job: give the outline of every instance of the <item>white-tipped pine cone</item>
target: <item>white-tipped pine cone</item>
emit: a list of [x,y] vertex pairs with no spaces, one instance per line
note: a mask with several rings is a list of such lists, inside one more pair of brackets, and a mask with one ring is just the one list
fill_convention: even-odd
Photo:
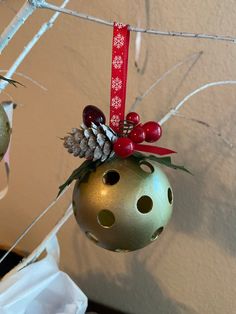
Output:
[[77,157],[89,159],[94,161],[99,160],[104,161],[114,156],[113,143],[117,140],[117,136],[111,128],[105,125],[101,124],[98,126],[92,123],[91,127],[87,127],[83,124],[81,125],[81,129],[73,128],[69,136],[64,137],[64,146],[68,151],[70,153]]

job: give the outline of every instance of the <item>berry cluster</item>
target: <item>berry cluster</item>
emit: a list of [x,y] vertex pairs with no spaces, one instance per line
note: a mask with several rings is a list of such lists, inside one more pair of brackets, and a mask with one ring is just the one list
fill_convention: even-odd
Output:
[[[125,133],[123,132],[122,136],[118,138],[114,144],[113,148],[116,155],[120,157],[125,158],[133,154],[136,144],[139,144],[145,141],[150,143],[155,142],[161,138],[162,132],[162,128],[157,122],[153,121],[149,121],[144,124],[140,123],[140,117],[138,113],[134,112],[131,112],[126,115],[126,119],[124,123],[132,127]],[[101,124],[105,124],[106,119],[102,111],[98,108],[94,106],[89,105],[84,108],[83,113],[83,122],[87,127],[91,127],[92,122],[93,123],[98,126]]]
[[128,157],[128,156],[132,155],[135,149],[135,144],[139,144],[145,141],[148,142],[154,142],[160,139],[162,132],[162,128],[157,122],[153,121],[149,121],[143,124],[140,123],[140,116],[135,112],[129,112],[126,117],[126,121],[133,126],[132,130],[128,133],[127,137],[122,137],[118,138],[114,144],[113,148],[117,156],[124,158]]

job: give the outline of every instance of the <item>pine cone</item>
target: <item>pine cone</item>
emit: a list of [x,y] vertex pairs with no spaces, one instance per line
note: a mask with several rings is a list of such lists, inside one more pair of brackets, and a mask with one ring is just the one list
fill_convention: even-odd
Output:
[[77,157],[89,159],[95,161],[100,159],[102,162],[114,156],[113,145],[117,138],[117,136],[111,128],[105,125],[101,124],[98,126],[92,123],[91,127],[87,127],[83,124],[81,125],[81,129],[73,128],[69,136],[64,137],[64,146],[68,151],[70,153]]

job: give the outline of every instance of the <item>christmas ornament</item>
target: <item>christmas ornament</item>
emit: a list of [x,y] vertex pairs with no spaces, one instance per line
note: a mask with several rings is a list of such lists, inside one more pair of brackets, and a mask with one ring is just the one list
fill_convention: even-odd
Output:
[[115,158],[97,167],[95,171],[91,172],[83,179],[75,184],[73,195],[73,201],[74,213],[77,221],[83,231],[88,238],[98,245],[112,251],[123,252],[136,250],[141,248],[156,240],[163,230],[171,217],[173,202],[173,196],[170,184],[164,172],[152,162],[132,156],[124,159]]
[[[173,168],[189,172],[185,167],[172,164],[170,155],[176,152],[162,147],[140,144],[144,142],[155,142],[162,136],[161,126],[155,121],[140,122],[140,116],[135,112],[128,113],[125,118],[125,104],[128,58],[129,33],[128,26],[115,23],[113,33],[112,69],[111,82],[110,113],[109,126],[105,125],[105,117],[101,110],[94,106],[86,106],[83,112],[83,123],[80,129],[75,128],[63,139],[65,148],[74,156],[83,157],[87,159],[79,168],[75,169],[65,183],[59,187],[59,194],[74,180],[76,180],[73,195],[73,206],[76,220],[88,238],[101,247],[118,252],[132,251],[143,247],[156,240],[164,229],[171,216],[173,204],[173,195],[171,186],[165,174],[156,164],[157,163]],[[139,152],[148,153],[152,155],[145,155]]]
[[7,115],[1,104],[0,107],[0,160],[2,159],[6,152],[10,141],[10,136],[11,132],[10,123],[8,119]]

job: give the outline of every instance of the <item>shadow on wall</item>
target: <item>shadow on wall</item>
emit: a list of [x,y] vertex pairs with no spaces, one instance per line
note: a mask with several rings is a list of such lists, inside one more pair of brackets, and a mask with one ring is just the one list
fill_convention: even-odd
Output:
[[[174,190],[174,194],[175,200],[172,221],[172,225],[180,232],[188,234],[195,235],[199,238],[209,238],[222,248],[228,254],[236,256],[236,234],[235,230],[236,220],[236,196],[235,192],[236,170],[235,165],[236,143],[235,139],[233,135],[236,131],[236,125],[232,123],[236,118],[236,113],[234,109],[235,99],[233,95],[232,103],[228,105],[226,110],[222,110],[215,115],[214,122],[210,123],[214,127],[214,131],[203,124],[197,124],[191,121],[175,117],[169,122],[170,132],[170,138],[166,137],[169,142],[170,147],[174,147],[178,151],[182,157],[182,162],[194,173],[194,177],[176,171],[163,169],[167,173]],[[182,98],[187,95],[182,95],[181,89],[195,66],[202,55],[200,54],[193,62],[188,62],[179,69],[170,75],[175,78],[176,89],[170,91],[169,97],[166,101],[168,109],[176,106],[178,97]],[[197,107],[192,105],[192,99],[184,105],[188,107],[187,115],[201,117],[203,121],[208,122],[208,116],[201,112],[202,106]],[[231,149],[223,138],[228,140],[234,145]],[[166,78],[162,84],[167,84],[170,78]],[[157,111],[156,121],[161,117]],[[206,103],[205,106],[210,107],[211,103]],[[201,97],[200,93],[194,98]],[[215,110],[212,106],[212,114]],[[179,158],[174,157],[173,161]],[[218,103],[221,103],[220,97]],[[182,109],[181,112],[187,112]],[[191,130],[191,134],[187,130]],[[216,99],[213,93],[214,100]]]
[[169,172],[169,176],[175,192],[175,208],[172,219],[172,224],[178,231],[197,236],[199,238],[209,238],[222,248],[228,254],[236,256],[236,231],[235,233],[236,218],[235,203],[236,205],[235,184],[236,179],[235,162],[235,149],[230,149],[224,143],[222,146],[222,141],[210,133],[203,138],[195,138],[193,143],[189,145],[186,149],[194,152],[190,161],[186,161],[187,165],[194,165],[196,169],[192,169],[194,176],[179,175],[174,172]]
[[[158,313],[173,314],[198,314],[196,311],[189,307],[170,298],[165,290],[149,272],[146,263],[149,259],[148,256],[144,261],[140,250],[129,254],[127,254],[125,273],[110,277],[105,273],[99,273],[91,267],[88,274],[84,275],[76,273],[70,274],[75,280],[86,295],[90,298],[89,287],[93,286],[93,291],[99,291],[99,294],[104,296],[102,300],[96,299],[94,301],[113,307],[112,301],[113,299],[115,304],[124,304],[125,313],[135,314],[140,313],[145,313],[154,314]],[[80,249],[78,247],[78,243],[85,243],[80,241],[79,242],[75,232],[74,243],[74,249],[78,252],[86,251],[86,248]],[[89,258],[86,253],[82,255],[80,254],[77,255],[78,261],[78,265],[85,262],[82,258]],[[110,253],[113,254],[124,254],[122,253]],[[133,304],[134,300],[136,300],[136,304]],[[139,299],[141,295],[143,299]],[[89,241],[86,238],[85,241]]]

